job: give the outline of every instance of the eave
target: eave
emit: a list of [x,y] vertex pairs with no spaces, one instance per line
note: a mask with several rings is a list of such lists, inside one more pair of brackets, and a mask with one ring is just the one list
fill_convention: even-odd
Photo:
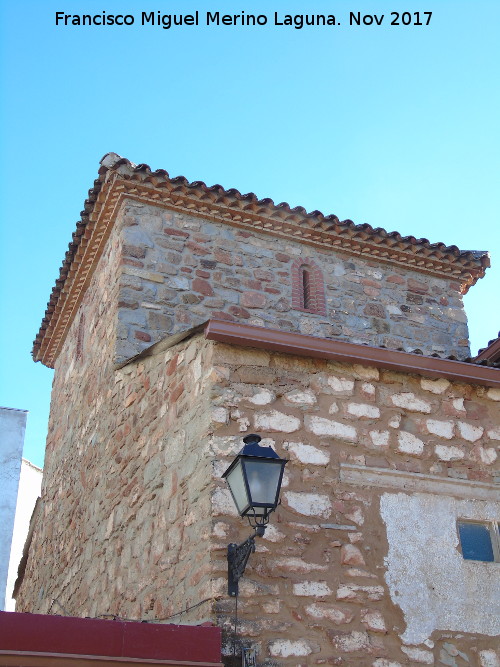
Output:
[[253,347],[286,354],[323,359],[353,364],[359,364],[404,373],[410,373],[432,378],[443,378],[452,381],[500,388],[500,368],[416,354],[306,335],[286,332],[250,325],[212,319],[207,322],[204,333],[207,339],[244,347]]
[[53,367],[115,223],[120,208],[126,200],[136,201],[224,223],[235,227],[313,246],[328,251],[335,250],[351,256],[364,257],[395,266],[454,281],[464,294],[482,276],[489,265],[489,256],[486,252],[461,251],[456,247],[391,232],[365,224],[357,225],[349,220],[341,221],[334,215],[325,215],[318,211],[308,212],[302,207],[291,208],[287,203],[276,204],[270,199],[258,199],[253,193],[243,194],[234,189],[226,190],[219,185],[209,186],[202,182],[189,182],[183,177],[170,178],[165,170],[152,171],[147,165],[134,165],[127,160],[108,153],[102,160],[98,178],[91,190],[51,295],[39,332],[34,342],[33,359]]

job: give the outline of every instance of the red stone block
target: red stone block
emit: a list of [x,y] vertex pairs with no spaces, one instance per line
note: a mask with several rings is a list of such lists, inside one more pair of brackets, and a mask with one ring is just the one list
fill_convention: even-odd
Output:
[[189,241],[186,243],[186,247],[190,249],[193,254],[198,255],[206,255],[210,253],[210,250],[209,250],[201,245],[196,243],[193,241]]
[[175,371],[177,366],[178,356],[179,355],[175,355],[170,361],[166,369],[166,374],[167,376],[171,376]]
[[150,334],[146,333],[147,332],[137,331],[137,329],[134,333],[135,338],[144,342],[149,342],[152,340]]
[[175,236],[183,237],[184,238],[188,238],[189,234],[183,231],[173,228],[164,228],[163,232],[168,235]]
[[129,258],[122,258],[121,263],[122,265],[131,266],[135,267],[140,268],[144,267],[144,263],[138,260]]
[[229,312],[236,317],[248,318],[250,317],[250,313],[245,309],[241,307],[237,306],[230,306],[229,308]]
[[235,321],[235,318],[231,315],[223,311],[213,311],[212,313],[212,317],[215,318],[224,320],[229,321]]
[[226,265],[233,266],[233,259],[232,254],[226,251],[219,249],[214,251],[213,255],[216,261]]
[[250,308],[263,308],[266,306],[267,300],[265,295],[259,292],[253,291],[249,291],[242,294],[241,298],[241,302],[242,306]]
[[426,294],[429,290],[429,286],[426,284],[415,280],[411,278],[408,278],[408,290],[420,294]]
[[210,284],[205,280],[201,278],[197,278],[192,281],[192,289],[197,292],[206,296],[212,296],[214,293],[212,288]]
[[244,281],[244,285],[249,288],[254,290],[258,290],[262,289],[262,283],[259,281],[249,279],[251,280],[248,280]]
[[392,274],[394,275],[391,275],[386,278],[386,282],[392,283],[399,284],[401,285],[405,283],[405,279],[400,276],[396,274]]
[[175,387],[172,391],[170,396],[170,400],[173,402],[177,401],[177,400],[181,395],[184,391],[184,385],[185,384],[181,383]]

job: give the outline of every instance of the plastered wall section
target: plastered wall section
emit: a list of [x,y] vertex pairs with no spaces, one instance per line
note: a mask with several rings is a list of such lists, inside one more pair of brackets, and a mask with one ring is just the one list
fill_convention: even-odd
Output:
[[27,411],[1,407],[0,412],[0,609],[5,609],[6,591],[10,554],[14,525],[18,488],[21,466],[21,462],[27,416]]
[[[355,257],[236,228],[223,223],[199,218],[128,200],[121,210],[118,224],[123,230],[123,267],[120,290],[117,359],[121,362],[169,334],[187,329],[213,317],[313,335],[410,351],[420,349],[426,354],[438,353],[463,359],[469,355],[467,321],[457,283],[374,261]],[[299,257],[313,259],[325,279],[326,316],[292,308],[292,264]]]
[[[213,355],[219,381],[214,386],[214,421],[221,423],[213,438],[212,449],[219,459],[215,474],[224,470],[241,445],[241,436],[257,431],[283,457],[288,457],[281,502],[263,539],[258,541],[240,586],[238,640],[258,651],[258,665],[354,665],[362,667],[397,667],[401,665],[498,665],[498,639],[492,613],[498,604],[496,587],[490,585],[498,576],[498,563],[465,563],[459,551],[456,517],[491,519],[494,513],[491,503],[430,496],[426,504],[415,494],[338,481],[341,465],[427,475],[460,489],[461,484],[493,485],[498,482],[498,451],[500,443],[500,391],[357,366],[218,345]],[[240,518],[235,519],[229,494],[221,480],[215,482],[213,535],[220,542],[217,563],[221,594],[217,605],[218,621],[226,630],[225,653],[231,655],[235,604],[226,593],[225,555],[228,542],[241,542],[251,531]],[[474,586],[480,594],[472,597]]]
[[13,533],[9,564],[6,593],[5,611],[15,611],[15,600],[11,597],[18,574],[18,569],[23,553],[24,546],[28,535],[30,522],[37,499],[40,495],[43,470],[23,458],[21,467]]
[[496,521],[500,516],[500,502],[468,500],[418,493],[412,495],[384,493],[381,500],[381,515],[387,527],[389,545],[387,581],[392,599],[403,609],[407,626],[402,639],[414,645],[429,640],[434,630],[454,630],[458,632],[483,633],[498,639],[500,635],[500,563],[477,562],[463,559],[457,546],[457,519]]
[[[210,533],[210,497],[211,463],[205,460],[203,433],[211,411],[203,407],[207,368],[203,339],[180,344],[172,350],[116,370],[114,366],[118,279],[121,258],[120,235],[111,237],[56,365],[53,389],[42,499],[44,503],[33,536],[25,577],[17,601],[17,610],[94,617],[116,615],[127,618],[163,618],[211,596],[211,581],[207,573],[210,554],[204,541]],[[198,607],[190,617],[176,615],[171,622],[205,620],[210,604]],[[86,316],[83,340],[78,316]]]

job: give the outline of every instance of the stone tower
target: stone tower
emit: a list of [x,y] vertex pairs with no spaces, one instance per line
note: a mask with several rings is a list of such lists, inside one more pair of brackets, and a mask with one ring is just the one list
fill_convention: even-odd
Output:
[[[226,652],[232,654],[234,602],[226,593],[226,546],[248,535],[220,477],[248,432],[256,431],[289,461],[280,505],[242,580],[237,643],[254,647],[261,665],[348,664],[375,667],[422,664],[495,666],[497,548],[495,528],[499,519],[497,453],[500,437],[500,369],[487,350],[479,363],[471,359],[462,294],[484,274],[489,256],[345,221],[198,182],[191,183],[107,153],[91,189],[34,346],[34,358],[55,369],[43,495],[18,596],[19,609],[47,613],[55,599],[72,615],[118,617],[196,623],[212,620],[227,629]],[[458,530],[460,522],[482,526],[491,537],[494,561],[480,562],[465,558]]]

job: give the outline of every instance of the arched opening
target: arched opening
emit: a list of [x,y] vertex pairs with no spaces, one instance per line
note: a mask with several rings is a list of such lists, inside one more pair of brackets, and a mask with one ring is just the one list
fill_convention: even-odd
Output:
[[303,308],[308,309],[312,309],[313,307],[312,303],[311,284],[311,276],[310,269],[304,265],[301,269],[301,280],[302,294]]
[[324,283],[322,273],[315,261],[311,259],[298,257],[294,261],[291,268],[292,290],[292,308],[315,314],[326,315],[326,302],[324,288]]

